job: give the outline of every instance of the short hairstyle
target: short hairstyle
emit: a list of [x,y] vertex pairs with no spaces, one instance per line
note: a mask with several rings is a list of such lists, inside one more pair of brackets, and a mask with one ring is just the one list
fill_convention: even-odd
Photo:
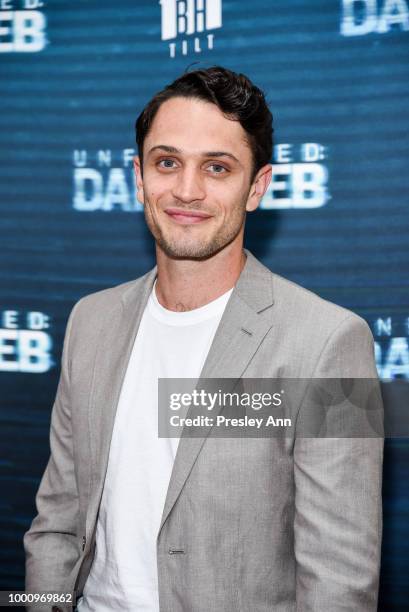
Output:
[[200,69],[185,73],[155,95],[145,107],[138,117],[135,124],[136,142],[141,163],[141,173],[143,161],[143,144],[158,110],[162,103],[171,98],[176,97],[194,98],[216,104],[229,120],[238,120],[246,133],[246,138],[252,152],[253,163],[250,184],[252,183],[259,169],[271,161],[273,145],[273,118],[266,101],[263,91],[252,83],[248,77],[241,73],[236,73],[226,68],[219,66],[213,66],[206,69]]

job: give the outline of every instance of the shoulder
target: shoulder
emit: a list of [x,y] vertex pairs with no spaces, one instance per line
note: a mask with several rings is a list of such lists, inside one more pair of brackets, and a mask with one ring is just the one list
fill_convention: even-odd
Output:
[[77,325],[81,325],[83,322],[89,325],[93,322],[100,322],[106,319],[113,310],[120,306],[122,301],[129,293],[136,294],[142,289],[147,278],[154,270],[150,270],[145,274],[135,279],[85,295],[78,300],[74,305],[70,313],[69,324],[74,317]]
[[271,281],[273,285],[273,293],[275,301],[275,307],[281,314],[285,314],[286,318],[303,324],[303,326],[313,325],[315,328],[319,322],[320,335],[324,335],[332,333],[339,327],[369,329],[367,322],[360,316],[351,310],[323,298],[311,290],[305,288],[300,285],[281,276],[275,273],[271,272]]
[[322,298],[316,293],[272,271],[249,251],[245,249],[248,258],[246,274],[246,281],[242,295],[257,308],[258,305],[273,304],[271,313],[276,323],[285,323],[286,327],[293,325],[300,328],[312,324],[316,325],[318,319],[323,333],[332,330],[345,320],[350,319],[366,327],[366,322],[358,315],[344,307]]
[[374,341],[372,333],[367,323],[363,318],[352,311],[322,298],[313,292],[272,272],[271,280],[274,290],[275,301],[272,315],[283,330],[277,335],[285,338],[286,345],[290,346],[293,362],[299,364],[300,371],[305,372],[306,363],[315,376],[322,377],[331,376],[372,377],[377,375],[374,360]]
[[364,346],[364,351],[372,351],[373,337],[369,327],[364,319],[349,309],[322,298],[314,292],[272,271],[247,250],[248,262],[246,280],[242,293],[247,301],[253,305],[261,316],[270,318],[273,330],[267,348],[276,354],[280,351],[291,356],[291,364],[298,364],[294,371],[305,371],[306,365],[316,363],[326,348],[343,347],[352,347],[356,354],[361,354],[360,345]]

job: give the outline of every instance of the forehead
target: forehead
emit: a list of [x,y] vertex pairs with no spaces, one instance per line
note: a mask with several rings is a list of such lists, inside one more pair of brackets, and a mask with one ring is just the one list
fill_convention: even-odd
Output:
[[248,144],[245,131],[238,121],[227,119],[216,105],[205,101],[190,98],[176,97],[163,102],[156,114],[146,138],[144,147],[145,151],[154,146],[162,143],[191,152],[210,150],[229,150],[240,159],[247,161],[251,156],[251,151]]

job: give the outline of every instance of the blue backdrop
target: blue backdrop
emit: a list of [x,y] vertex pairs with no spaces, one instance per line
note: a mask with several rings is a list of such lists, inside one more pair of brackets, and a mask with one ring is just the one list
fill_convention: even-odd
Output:
[[[409,148],[408,81],[409,15],[407,0],[189,0],[45,1],[33,0],[0,0],[0,171],[1,243],[0,370],[1,386],[0,431],[0,589],[23,589],[24,561],[22,538],[34,515],[34,497],[49,454],[48,438],[51,409],[58,382],[63,335],[70,308],[81,296],[138,277],[154,265],[153,245],[136,199],[131,159],[135,151],[134,120],[152,95],[197,61],[196,68],[219,64],[248,75],[265,92],[275,119],[274,178],[259,210],[248,216],[246,244],[270,269],[365,317],[375,335],[378,370],[382,380],[409,379],[408,204],[409,178],[407,153]],[[402,438],[385,442],[384,531],[379,610],[409,610],[409,441]]]

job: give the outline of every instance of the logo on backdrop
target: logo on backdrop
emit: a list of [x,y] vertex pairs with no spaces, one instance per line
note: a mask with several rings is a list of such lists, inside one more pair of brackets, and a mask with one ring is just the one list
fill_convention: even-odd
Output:
[[409,380],[409,317],[402,318],[387,316],[382,316],[373,321],[372,329],[375,339],[375,354],[379,377],[384,380],[389,380],[399,378]]
[[392,30],[396,30],[409,31],[409,10],[407,0],[342,0],[341,7],[341,16],[340,33],[345,36],[362,36],[371,33],[386,33]]
[[206,49],[214,49],[214,34],[206,32],[222,27],[222,0],[158,0],[161,7],[161,39],[165,41],[173,41],[168,43],[170,57],[174,59],[178,55],[186,56],[190,53],[199,53]]
[[281,143],[274,146],[274,161],[270,185],[260,204],[260,209],[286,209],[290,208],[305,209],[318,208],[324,206],[331,197],[328,190],[328,180],[329,174],[327,165],[323,163],[327,156],[327,148],[320,143],[308,142],[296,146],[288,143]]
[[[130,147],[115,154],[109,149],[101,150],[91,153],[84,149],[74,150],[72,155],[73,165],[73,192],[72,207],[80,212],[106,211],[140,212],[144,209],[136,198],[137,190],[132,161],[136,151]],[[260,204],[260,209],[310,209],[324,206],[331,197],[328,190],[328,169],[324,162],[327,148],[321,144],[309,142],[296,145],[285,143],[275,145],[272,180],[267,191]]]
[[43,373],[48,371],[54,364],[51,353],[53,344],[52,337],[46,331],[50,326],[50,317],[44,313],[36,311],[24,312],[10,309],[0,312],[0,371],[7,372]]
[[109,212],[115,210],[126,212],[133,212],[142,211],[142,207],[136,197],[137,190],[133,167],[134,149],[123,149],[117,156],[110,149],[97,151],[93,154],[85,150],[74,150],[72,157],[73,161],[73,209],[82,212],[102,211]]
[[45,4],[42,0],[0,0],[0,52],[23,52],[30,53],[42,51],[48,42],[46,36],[46,27],[47,23],[45,13],[38,9],[43,9]]

